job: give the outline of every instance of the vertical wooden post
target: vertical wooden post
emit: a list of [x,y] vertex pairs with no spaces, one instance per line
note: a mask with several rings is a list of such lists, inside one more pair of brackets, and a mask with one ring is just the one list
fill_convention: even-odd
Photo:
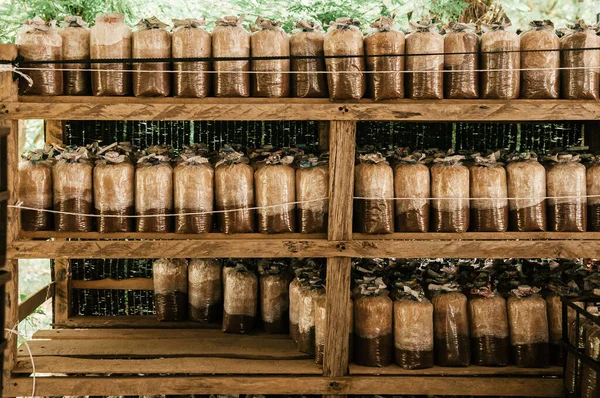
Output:
[[[356,133],[356,121],[330,121],[330,197],[328,235],[328,240],[352,240],[352,208],[354,185],[354,168]],[[323,373],[325,377],[337,377],[346,375],[348,370],[348,361],[349,339],[350,330],[349,325],[350,314],[347,305],[350,293],[351,258],[328,258],[327,267],[326,293],[327,297],[326,312],[326,329]]]
[[[8,205],[15,205],[17,201],[18,175],[18,163],[19,159],[18,146],[19,125],[17,121],[2,122],[2,125],[8,126],[11,130],[7,140],[7,164],[9,200]],[[11,273],[10,280],[5,287],[5,323],[2,327],[17,331],[19,322],[18,303],[19,298],[18,289],[18,261],[8,256],[6,266],[7,270]],[[16,362],[17,344],[18,338],[14,333],[5,332],[7,339],[7,345],[4,356],[3,379],[3,390],[10,382],[10,377]],[[0,102],[2,103],[18,101],[18,86],[13,80],[13,73],[9,71],[0,72]],[[18,239],[20,228],[20,218],[19,211],[14,208],[7,208],[7,249],[11,246],[12,242]],[[0,60],[14,60],[17,56],[17,49],[15,45],[0,45]],[[0,104],[0,113],[2,109]]]
[[322,152],[329,151],[330,141],[330,121],[318,121],[318,134],[319,150]]

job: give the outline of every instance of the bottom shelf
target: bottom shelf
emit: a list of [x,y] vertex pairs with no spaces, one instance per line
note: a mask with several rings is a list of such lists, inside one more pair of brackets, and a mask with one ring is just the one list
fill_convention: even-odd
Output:
[[[315,364],[313,359],[298,351],[287,335],[231,335],[212,329],[54,329],[38,331],[28,343],[32,353],[36,371],[36,396],[107,395],[218,394],[367,394],[392,395],[406,394],[465,395],[482,396],[499,395],[508,396],[557,397],[562,395],[562,368],[526,369],[514,367],[492,368],[479,367],[457,368],[435,368],[411,371],[404,370],[394,365],[384,368],[368,368],[350,364],[350,376],[324,379],[321,367]],[[23,344],[18,351],[18,360],[3,396],[28,396],[32,394],[33,368],[27,348]]]

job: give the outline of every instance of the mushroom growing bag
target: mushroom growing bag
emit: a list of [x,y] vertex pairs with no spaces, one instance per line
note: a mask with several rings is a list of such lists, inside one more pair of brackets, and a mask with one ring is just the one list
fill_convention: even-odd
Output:
[[[563,328],[563,321],[562,316],[563,314],[562,297],[568,297],[573,298],[582,294],[576,282],[572,279],[567,283],[563,282],[564,277],[560,271],[556,281],[551,281],[546,287],[549,292],[545,297],[547,307],[549,330],[550,358],[551,364],[560,366],[564,366],[564,358],[561,344]],[[576,311],[567,307],[567,326],[576,319]],[[561,267],[558,263],[551,261],[551,267]],[[584,303],[575,303],[583,308]]]
[[[586,357],[596,361],[600,361],[600,327],[591,321],[588,321],[584,327],[584,335],[585,343],[584,354]],[[600,389],[600,379],[597,372],[587,365],[583,364],[581,383],[581,398],[596,398]],[[595,309],[591,316],[597,317],[599,313]]]
[[322,158],[308,158],[300,161],[299,166],[296,170],[296,201],[299,202],[297,211],[298,225],[299,232],[304,233],[319,233],[327,231],[328,222],[329,202],[328,198],[329,188],[329,165],[327,160]]
[[87,147],[69,147],[58,154],[52,173],[54,210],[59,212],[76,213],[81,215],[75,215],[55,213],[54,223],[57,232],[92,232],[92,218],[83,214],[92,214],[93,186],[93,167]]
[[591,160],[591,162],[587,168],[586,175],[586,191],[589,196],[587,199],[587,212],[588,220],[587,224],[590,231],[600,231],[600,157],[594,156]]
[[425,162],[425,154],[414,153],[411,155],[403,157],[393,166],[394,174],[395,220],[395,230],[398,232],[427,232],[429,224],[429,207],[430,187],[430,171]]
[[133,218],[127,217],[134,214],[135,194],[135,168],[129,156],[131,149],[129,143],[120,145],[116,143],[101,149],[97,154],[98,159],[93,174],[94,198],[95,214],[111,217],[101,217],[97,218],[98,232],[104,233],[111,232],[133,232]]
[[[132,54],[133,58],[153,58],[158,59],[171,57],[171,34],[165,29],[167,25],[163,23],[153,16],[152,18],[147,19],[143,19],[136,25],[139,30],[135,31],[132,36]],[[164,97],[169,96],[171,89],[170,62],[133,62],[133,96]]]
[[[52,172],[53,168],[51,159],[52,149],[49,145],[42,150],[35,150],[28,153],[23,156],[23,160],[18,164],[19,187],[18,192],[18,199],[24,207],[30,207],[42,210],[53,210],[53,185]],[[25,231],[40,231],[53,229],[53,214],[49,212],[20,209],[21,229]]]
[[521,68],[526,69],[545,69],[543,70],[525,70],[521,71],[521,97],[525,99],[555,99],[559,98],[560,90],[559,78],[560,56],[560,42],[558,37],[554,31],[554,26],[551,21],[534,21],[530,23],[530,29],[521,34],[520,42],[521,52],[520,58]]
[[530,287],[522,284],[518,289],[511,290],[511,295],[508,299],[508,314],[513,362],[516,366],[523,367],[547,367],[549,364],[549,344],[548,325],[546,301],[537,294],[539,289]]
[[[469,366],[470,360],[470,346],[468,313],[466,296],[458,291],[456,286],[437,286],[432,298],[434,322],[434,331],[435,361],[438,366]],[[434,286],[430,285],[429,289],[432,290]]]
[[136,228],[137,232],[171,232],[172,218],[165,215],[172,213],[173,207],[173,170],[170,164],[171,160],[167,153],[167,149],[160,147],[151,147],[145,152],[148,153],[137,161],[136,174],[135,207],[136,215],[147,216],[136,218],[137,223]]
[[364,53],[363,36],[358,27],[359,21],[348,18],[339,18],[334,22],[332,22],[324,40],[324,53],[326,57],[345,56],[340,58],[326,58],[327,78],[330,99],[334,100],[359,99],[363,97],[366,91],[366,79],[364,73],[365,68]]
[[241,25],[245,17],[238,18],[234,16],[225,16],[218,20],[212,34],[212,54],[214,58],[226,58],[230,57],[241,58],[248,58],[247,60],[221,61],[215,59],[213,65],[214,75],[214,95],[217,97],[248,97],[250,94],[250,75],[248,72],[250,68],[250,33]]
[[254,172],[251,166],[248,165],[249,159],[239,152],[236,152],[229,147],[224,147],[220,152],[221,159],[215,164],[215,202],[217,211],[227,211],[218,214],[218,225],[221,232],[226,234],[233,233],[237,233],[254,232],[254,210],[247,209],[254,206]]
[[158,321],[182,321],[187,319],[188,312],[187,308],[188,302],[188,262],[184,259],[158,259],[153,264],[154,297],[156,317]]
[[[494,153],[487,157],[476,157],[475,163],[470,169],[470,197],[472,198],[470,214],[470,224],[473,231],[480,232],[505,232],[508,227],[508,198],[507,177],[505,168],[502,163],[497,162],[498,153]],[[477,200],[477,198],[486,198],[482,199]]]
[[392,363],[394,339],[393,332],[393,302],[388,296],[388,291],[384,288],[374,290],[360,289],[363,291],[355,296],[354,301],[354,359],[357,364],[362,366],[377,367],[382,367],[387,366]]
[[300,293],[302,286],[300,279],[296,277],[292,281],[289,286],[289,328],[290,336],[295,343],[298,343],[299,328],[298,324],[298,320],[300,301]]
[[16,40],[19,56],[23,58],[19,65],[21,68],[32,68],[24,72],[31,78],[32,84],[25,78],[19,79],[19,94],[36,95],[46,95],[55,96],[63,94],[63,72],[61,71],[62,65],[58,63],[40,64],[30,64],[26,61],[56,61],[62,59],[62,38],[58,33],[55,27],[55,21],[45,23],[40,17],[36,17],[32,20],[26,20],[18,32]]
[[382,16],[371,24],[371,32],[365,37],[364,42],[365,50],[367,57],[367,70],[377,73],[369,73],[368,78],[370,92],[374,100],[399,99],[404,97],[404,62],[405,40],[404,33],[399,30],[395,27],[393,18],[386,17]]
[[294,270],[298,283],[297,288],[292,285],[290,289],[294,288],[295,291],[290,290],[290,328],[294,328],[298,331],[291,330],[292,336],[296,336],[297,347],[300,352],[304,352],[313,355],[315,354],[315,324],[316,320],[315,305],[316,300],[325,295],[325,267],[324,262],[314,259],[304,259]]
[[[205,20],[188,19],[180,20],[175,18],[173,21],[174,26],[171,40],[172,54],[173,58],[210,58],[211,54],[211,34],[204,29],[205,24]],[[212,69],[209,61],[198,61],[196,62],[173,62],[174,75],[173,82],[173,95],[176,97],[183,97],[202,98],[207,97],[210,93],[210,85],[211,77],[208,72]]]
[[243,334],[253,331],[256,322],[258,295],[258,280],[256,275],[250,267],[239,262],[226,265],[223,269],[224,303],[224,309],[222,331],[226,333],[232,333]]
[[394,232],[394,206],[393,202],[394,192],[394,179],[393,170],[385,158],[379,153],[372,153],[359,156],[359,163],[355,168],[355,175],[354,196],[360,198],[370,198],[368,199],[354,199],[355,206],[354,211],[357,232],[369,234],[381,234]]
[[[90,31],[90,59],[124,59],[131,58],[132,54],[131,45],[131,30],[124,22],[124,14],[104,14],[96,17],[96,22]],[[113,71],[92,71],[92,90],[94,95],[99,96],[121,96],[131,94],[131,74],[127,71],[131,67],[126,63],[99,63],[90,65],[92,69],[105,70],[115,70]]]
[[290,53],[292,57],[291,64],[291,68],[292,72],[299,72],[291,74],[291,97],[298,97],[307,98],[316,97],[328,97],[327,81],[327,77],[325,73],[325,62],[324,58],[318,58],[324,56],[324,39],[325,35],[320,24],[316,22],[308,22],[304,20],[299,20],[296,25],[297,29],[293,31],[290,40]]
[[289,291],[290,279],[289,264],[284,261],[264,260],[259,264],[260,284],[260,304],[261,314],[265,332],[269,334],[287,334],[289,330]]
[[294,158],[293,156],[283,156],[280,151],[269,154],[266,160],[258,162],[256,168],[254,175],[256,202],[258,216],[257,219],[259,232],[264,233],[291,233],[295,231],[295,215],[296,205],[292,203],[296,201],[296,194],[295,190],[296,186],[295,170],[292,165]]
[[481,67],[484,71],[482,73],[482,98],[489,99],[515,99],[519,97],[520,89],[520,73],[518,70],[520,67],[520,38],[516,33],[505,30],[508,25],[498,24],[493,24],[491,30],[484,33],[481,38],[481,48],[482,58]]
[[[583,21],[579,21],[578,23],[570,27],[570,32],[560,39],[562,51],[561,66],[563,68],[561,76],[562,82],[562,94],[565,99],[583,99],[596,100],[600,99],[600,50],[600,36],[596,32],[594,28],[586,25]],[[591,48],[596,48],[596,50],[588,50]]]
[[472,361],[473,365],[486,366],[506,366],[509,362],[509,353],[510,343],[506,300],[496,292],[486,289],[477,289],[473,297],[469,299],[469,312]]
[[[444,92],[444,78],[443,74],[444,62],[444,39],[437,31],[432,23],[428,20],[410,24],[415,30],[406,37],[406,70],[413,73],[407,73],[406,80],[406,89],[408,97],[414,99],[442,99]],[[416,55],[418,54],[433,54],[431,55]]]
[[445,86],[445,98],[452,99],[474,99],[479,97],[479,79],[478,72],[474,72],[479,69],[479,37],[474,31],[474,26],[470,24],[454,23],[450,23],[447,29],[447,33],[444,37],[444,69],[449,71],[460,70],[460,72],[450,72],[446,73],[444,84]]
[[[214,197],[214,168],[205,156],[206,152],[203,147],[193,146],[187,148],[180,154],[177,166],[173,169],[174,199],[174,206],[176,215],[175,224],[175,233],[207,233],[211,231],[213,223],[212,216]],[[183,213],[204,213],[200,214],[180,215]]]
[[570,154],[560,154],[547,157],[548,163],[546,174],[546,178],[548,202],[548,229],[552,231],[561,232],[585,232],[587,219],[586,182],[586,169],[584,165],[579,162],[579,155],[574,156]]
[[431,193],[432,199],[431,220],[432,232],[466,232],[469,227],[469,211],[470,181],[469,169],[460,162],[465,157],[458,155],[435,159],[434,164],[431,168]]
[[189,316],[190,320],[206,323],[215,323],[220,321],[223,312],[222,301],[222,276],[221,263],[215,259],[191,259],[188,268],[188,290]]
[[252,96],[256,97],[285,97],[289,96],[290,84],[289,78],[290,64],[290,47],[289,38],[285,31],[280,27],[281,23],[265,19],[259,16],[256,21],[257,31],[253,32],[251,36],[251,53],[253,57],[280,57],[283,59],[263,60],[251,60],[251,67],[252,71],[261,72],[253,74]]
[[544,167],[537,161],[537,157],[535,153],[523,153],[514,157],[506,167],[508,182],[509,210],[509,218],[511,229],[518,232],[546,231],[546,172]]
[[[69,60],[84,60],[90,58],[90,31],[81,17],[73,16],[65,17],[63,28],[58,31],[62,39],[62,59],[66,61]],[[71,70],[66,70],[63,75],[65,95],[89,95],[91,92],[91,79],[90,72],[85,70],[90,68],[90,64],[80,63],[65,63],[63,65],[64,69],[84,69],[83,71]]]

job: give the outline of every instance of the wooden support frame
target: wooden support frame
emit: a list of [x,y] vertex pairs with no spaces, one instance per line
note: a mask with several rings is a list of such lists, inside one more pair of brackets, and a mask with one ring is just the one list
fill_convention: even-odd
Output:
[[32,295],[24,301],[19,305],[19,322],[23,321],[26,318],[36,310],[40,306],[47,301],[54,298],[54,293],[55,285],[53,281]]

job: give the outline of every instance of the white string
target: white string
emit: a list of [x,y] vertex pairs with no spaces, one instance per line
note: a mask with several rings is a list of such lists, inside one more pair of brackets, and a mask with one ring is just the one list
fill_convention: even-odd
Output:
[[293,71],[289,70],[283,71],[240,71],[228,70],[218,71],[214,70],[200,71],[151,70],[113,69],[92,69],[88,68],[84,69],[74,68],[55,68],[17,67],[16,70],[29,71],[62,71],[85,72],[117,72],[154,73],[185,73],[202,74],[206,73],[213,74],[376,74],[399,73],[463,73],[486,72],[509,72],[532,71],[547,71],[570,70],[597,70],[600,74],[600,67],[591,67],[583,66],[581,67],[535,68],[517,68],[495,69],[473,69],[453,70],[449,69],[437,70],[408,70],[386,71],[352,71],[348,70],[336,71]]
[[23,342],[28,352],[32,367],[32,389],[31,398],[35,397],[36,381],[36,372],[35,365],[33,357],[32,352],[28,344],[25,336],[20,333],[16,330],[14,329],[18,327],[18,323],[11,329],[5,328],[5,332],[6,331],[15,335],[23,338]]
[[599,198],[600,195],[576,195],[574,196],[548,196],[526,197],[487,197],[475,198],[471,197],[467,198],[453,197],[416,197],[400,198],[370,197],[353,197],[353,199],[366,200],[467,200],[471,201],[482,200],[535,200],[558,199],[574,199],[595,198]]

